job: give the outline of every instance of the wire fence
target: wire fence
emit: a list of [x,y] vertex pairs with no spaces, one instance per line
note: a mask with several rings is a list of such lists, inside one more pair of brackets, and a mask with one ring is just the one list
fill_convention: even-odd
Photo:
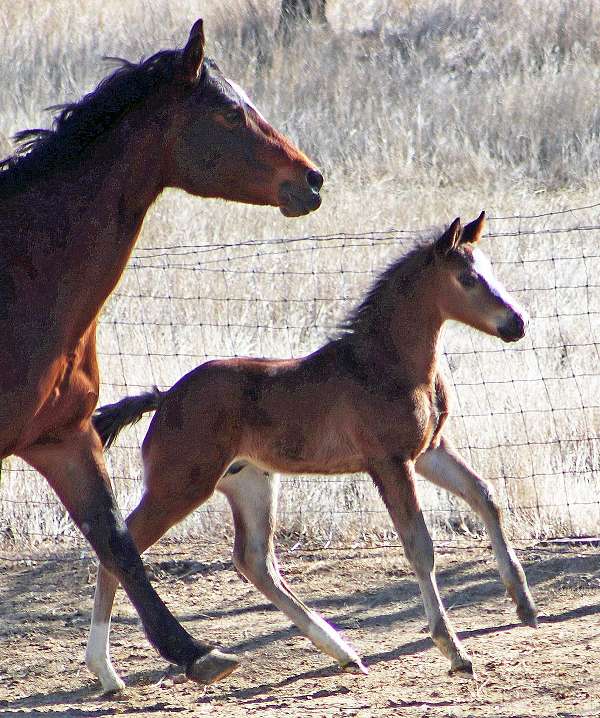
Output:
[[[494,486],[513,540],[600,534],[600,321],[600,245],[596,234],[600,227],[599,204],[542,214],[491,218],[483,245],[500,279],[529,311],[531,319],[527,337],[513,346],[464,327],[452,324],[445,336],[444,370],[457,395],[447,432],[466,460]],[[246,355],[274,357],[300,356],[316,349],[332,334],[351,307],[359,301],[378,272],[431,231],[391,229],[383,231],[306,237],[138,247],[121,282],[106,308],[99,324],[98,341],[102,380],[100,403],[114,401],[152,386],[168,387],[196,365],[211,358]],[[354,475],[345,477],[283,477],[278,518],[282,531],[307,544],[393,542],[395,535],[384,508],[368,476]],[[16,542],[28,543],[76,534],[65,512],[37,473],[12,458],[3,464],[0,520],[4,536]],[[142,489],[139,449],[148,421],[126,430],[107,458],[120,506],[127,512],[136,504]],[[440,541],[459,534],[481,535],[481,525],[459,500],[421,480],[418,489],[433,536]],[[174,537],[221,535],[229,530],[229,508],[218,496],[171,532]]]

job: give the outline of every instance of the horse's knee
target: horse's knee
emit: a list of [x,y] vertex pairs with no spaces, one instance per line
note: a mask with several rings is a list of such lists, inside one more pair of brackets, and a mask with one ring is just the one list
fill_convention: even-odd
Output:
[[405,555],[418,576],[423,575],[430,575],[435,569],[435,557],[433,543],[430,535],[428,531],[421,528],[413,531],[405,537],[404,546]]
[[246,565],[245,560],[244,553],[243,549],[239,549],[235,544],[232,554],[232,559],[234,566],[238,572],[244,576],[246,576]]
[[234,564],[237,570],[248,579],[254,583],[262,583],[269,575],[269,570],[268,566],[269,562],[268,556],[268,552],[264,546],[250,545],[234,548],[233,557]]
[[429,553],[421,552],[418,551],[407,557],[418,578],[431,576],[435,570],[435,558],[433,552]]
[[119,514],[111,512],[112,516],[101,519],[97,517],[93,520],[83,522],[82,530],[93,547],[102,566],[112,574],[118,578],[144,571],[141,559],[125,523]]
[[501,519],[501,514],[493,487],[488,483],[486,481],[480,480],[478,487],[478,494],[480,509],[482,513],[485,512],[495,523],[499,523]]

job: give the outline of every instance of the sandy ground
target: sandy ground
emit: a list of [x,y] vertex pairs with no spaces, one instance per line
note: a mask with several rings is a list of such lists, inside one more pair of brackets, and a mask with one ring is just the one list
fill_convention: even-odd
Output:
[[542,617],[538,631],[520,626],[498,579],[490,552],[483,548],[437,547],[439,582],[452,622],[476,662],[476,677],[471,680],[447,675],[447,662],[433,646],[427,632],[417,587],[399,548],[281,553],[286,576],[302,597],[340,628],[364,657],[371,670],[367,677],[343,674],[291,626],[285,616],[270,607],[253,587],[241,580],[232,567],[227,546],[163,546],[164,555],[154,554],[147,562],[160,593],[194,635],[222,643],[243,657],[242,666],[225,681],[205,689],[189,682],[177,683],[146,641],[125,595],[119,590],[113,628],[113,659],[128,686],[120,697],[101,696],[98,684],[85,668],[83,657],[94,586],[94,566],[71,551],[59,560],[18,561],[5,550],[0,591],[0,716],[171,716],[203,715],[281,717],[459,716],[548,717],[600,716],[600,550],[589,546],[534,547],[520,551]]

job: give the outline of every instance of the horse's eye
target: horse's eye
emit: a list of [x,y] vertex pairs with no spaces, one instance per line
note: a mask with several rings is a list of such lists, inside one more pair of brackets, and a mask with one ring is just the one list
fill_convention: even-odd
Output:
[[458,277],[460,284],[466,288],[470,288],[474,287],[477,283],[477,276],[470,272],[464,272]]
[[223,118],[228,126],[233,127],[238,127],[245,123],[245,115],[242,109],[231,109],[233,110],[228,110],[222,113]]

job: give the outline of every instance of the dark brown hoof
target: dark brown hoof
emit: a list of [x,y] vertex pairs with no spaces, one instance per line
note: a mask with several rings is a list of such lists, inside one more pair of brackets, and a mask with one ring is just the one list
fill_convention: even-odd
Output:
[[517,614],[522,623],[533,628],[538,628],[537,610],[534,605],[525,606],[519,605],[521,606],[517,606]]
[[357,659],[341,665],[342,671],[354,674],[359,674],[368,675],[369,669],[364,665],[360,659]]
[[218,681],[224,678],[237,668],[240,662],[238,658],[234,655],[221,652],[217,649],[213,649],[208,653],[195,661],[187,668],[186,673],[187,678],[193,681],[201,684],[208,685]]

